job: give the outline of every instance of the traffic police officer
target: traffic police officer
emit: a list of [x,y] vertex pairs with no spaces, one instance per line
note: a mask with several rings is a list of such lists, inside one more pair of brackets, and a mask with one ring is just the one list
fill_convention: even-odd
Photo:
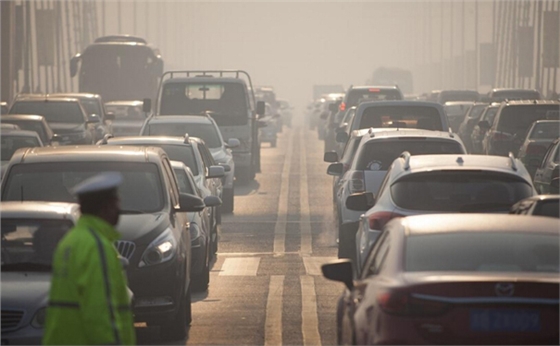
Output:
[[119,234],[114,228],[118,221],[120,210],[120,202],[117,190],[123,179],[119,172],[105,172],[85,180],[74,187],[72,193],[78,197],[82,214],[77,223],[59,243],[55,252],[53,262],[53,274],[43,340],[43,344],[85,344],[89,345],[100,344],[135,344],[135,332],[126,279],[122,265],[113,243],[119,238]]

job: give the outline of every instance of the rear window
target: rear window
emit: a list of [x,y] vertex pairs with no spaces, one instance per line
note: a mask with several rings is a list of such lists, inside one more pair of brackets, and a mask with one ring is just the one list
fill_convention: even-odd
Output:
[[421,211],[464,212],[508,212],[512,205],[518,201],[533,195],[532,187],[520,178],[510,174],[481,171],[464,171],[450,170],[448,171],[436,171],[411,174],[397,181],[390,187],[393,200],[398,207],[405,209]]
[[346,105],[346,107],[350,107],[357,106],[359,103],[371,101],[398,100],[402,100],[402,94],[397,90],[393,89],[373,88],[367,89],[354,89],[350,91]]
[[462,104],[458,105],[444,105],[444,108],[448,116],[456,117],[457,116],[464,116],[469,109],[470,105],[468,104]]
[[19,101],[14,104],[11,110],[11,114],[25,114],[42,115],[48,123],[70,123],[81,124],[85,122],[84,116],[78,103],[74,102],[63,102],[49,101],[31,102]]
[[424,106],[376,106],[365,109],[360,120],[359,129],[370,128],[370,127],[377,128],[387,127],[400,128],[415,128],[431,130],[439,130],[441,131],[448,130],[443,128],[442,121],[440,114],[437,108]]
[[[520,137],[524,137],[529,129],[532,123],[538,120],[545,120],[549,115],[554,113],[548,111],[554,111],[558,109],[558,105],[522,105],[518,106],[504,107],[501,112],[497,129],[501,131],[516,134]],[[556,119],[548,119],[551,120],[558,120]]]
[[444,91],[440,93],[439,98],[439,102],[443,104],[443,103],[451,101],[470,101],[474,102],[478,101],[480,96],[479,93],[471,91],[454,91],[450,92]]
[[502,91],[497,91],[492,94],[492,98],[495,100],[539,100],[541,99],[541,95],[537,91],[525,90],[506,90]]
[[194,189],[189,179],[187,174],[184,169],[174,169],[175,174],[177,178],[178,186],[179,184],[179,189],[181,193],[194,194],[195,194]]
[[198,166],[192,146],[180,145],[154,145],[162,148],[166,152],[170,159],[170,160],[183,162],[186,166],[190,168],[194,176],[198,175],[199,171]]
[[142,109],[142,105],[135,106],[129,105],[106,105],[105,107],[107,112],[113,112],[116,120],[121,121],[145,121],[146,117]]
[[217,130],[212,124],[188,123],[149,123],[145,128],[142,135],[149,136],[183,136],[187,133],[191,136],[201,138],[209,148],[216,148],[221,147],[222,143]]
[[206,112],[212,112],[211,114],[218,125],[228,126],[237,125],[244,125],[248,123],[247,91],[244,85],[239,83],[169,83],[164,85],[161,98],[160,115],[186,115],[190,114],[194,115]]
[[538,204],[533,213],[534,215],[545,216],[553,217],[558,218],[560,217],[560,209],[559,200],[546,200]]
[[386,171],[397,157],[404,151],[408,151],[413,155],[442,154],[463,154],[464,152],[460,144],[454,141],[426,138],[410,137],[406,137],[401,139],[379,140],[369,142],[364,145],[361,151],[356,167],[357,170],[379,170]]
[[12,120],[6,120],[2,119],[3,124],[4,123],[8,123],[17,125],[20,129],[24,130],[33,131],[37,133],[43,142],[48,142],[49,138],[47,138],[47,134],[44,127],[42,123],[37,121]]
[[553,140],[560,136],[560,122],[547,122],[543,123],[538,123],[534,126],[532,131],[530,135],[530,139],[542,139]]
[[37,138],[35,137],[15,136],[11,136],[3,133],[0,138],[1,144],[0,143],[1,155],[1,160],[6,161],[10,160],[15,151],[21,148],[30,147],[36,147],[41,146]]
[[414,235],[406,237],[405,254],[405,271],[410,272],[433,271],[482,272],[552,272],[557,273],[559,269],[559,236],[552,234],[535,234],[533,228],[524,233],[490,232],[463,232],[448,234],[434,234]]

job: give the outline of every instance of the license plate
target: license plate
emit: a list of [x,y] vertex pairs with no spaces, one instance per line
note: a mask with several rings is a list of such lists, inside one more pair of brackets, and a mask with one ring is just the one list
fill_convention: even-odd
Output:
[[474,309],[470,311],[470,327],[472,331],[489,332],[495,331],[514,332],[536,332],[540,331],[540,315],[538,311],[534,310],[523,310],[511,309],[505,310],[499,309]]

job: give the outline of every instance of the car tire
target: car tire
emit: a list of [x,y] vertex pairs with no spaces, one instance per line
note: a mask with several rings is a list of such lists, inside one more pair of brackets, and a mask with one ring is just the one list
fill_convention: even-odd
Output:
[[234,210],[234,188],[223,189],[222,201],[221,212],[226,213],[232,213]]
[[190,286],[186,294],[182,298],[175,318],[160,326],[160,330],[161,338],[167,340],[184,340],[186,336],[186,329],[192,321],[191,298]]
[[[205,264],[203,269],[201,273],[197,275],[193,275],[191,279],[191,284],[194,292],[203,292],[208,289],[209,281],[209,270],[210,272],[209,264],[210,260],[208,250],[208,248],[205,255]],[[213,244],[210,246],[213,247]]]

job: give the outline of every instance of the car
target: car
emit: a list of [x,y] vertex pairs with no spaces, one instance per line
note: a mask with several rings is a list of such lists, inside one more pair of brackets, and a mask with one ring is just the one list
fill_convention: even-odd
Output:
[[282,123],[289,127],[293,126],[292,125],[292,120],[294,107],[290,105],[290,104],[287,100],[279,99],[277,101],[282,119]]
[[345,288],[338,301],[336,318],[338,344],[376,345],[381,344],[523,344],[559,344],[559,316],[558,312],[560,283],[559,270],[559,243],[558,220],[535,216],[472,214],[436,214],[407,217],[393,220],[386,225],[379,240],[368,255],[363,270],[354,281],[351,259],[344,259],[322,265],[322,272],[325,277],[345,284]]
[[[413,101],[378,101],[376,102],[362,102],[357,108],[354,116],[348,128],[348,133],[355,130],[366,128],[413,128],[446,132],[450,129],[448,120],[442,105],[433,102]],[[347,141],[347,133],[343,132],[339,132],[336,138],[337,142],[343,143]]]
[[240,141],[236,138],[229,138],[226,142],[223,138],[217,124],[211,116],[207,115],[177,115],[175,116],[167,115],[165,116],[155,116],[147,119],[140,132],[140,136],[184,136],[186,132],[191,137],[201,138],[213,157],[215,163],[224,167],[225,173],[222,183],[223,192],[217,196],[223,199],[223,205],[221,210],[226,213],[231,213],[234,209],[234,189],[235,165],[232,150],[240,145]]
[[536,170],[533,179],[536,188],[539,194],[556,194],[560,193],[560,178],[559,174],[560,162],[560,137],[551,143],[547,149],[539,166]]
[[[207,190],[210,195],[216,196],[221,198],[223,191],[221,181],[225,173],[224,167],[216,165],[208,149],[200,138],[186,136],[182,137],[160,136],[146,136],[109,138],[109,136],[105,137],[99,144],[113,146],[150,146],[162,148],[171,160],[183,162],[191,171],[195,178],[195,182],[200,189]],[[212,207],[210,216],[212,232],[211,234],[212,254],[216,253],[218,246],[218,225],[221,224],[221,211],[219,207]]]
[[508,100],[542,100],[542,95],[538,90],[534,89],[525,89],[503,88],[495,88],[488,92],[486,97],[489,102],[500,102]]
[[473,149],[471,139],[471,135],[480,117],[489,103],[476,102],[478,103],[473,103],[465,115],[459,127],[457,132],[463,142],[469,153],[473,153]]
[[554,140],[560,136],[560,120],[539,120],[532,124],[523,143],[520,148],[517,156],[524,164],[532,177],[533,177],[536,170],[540,164],[545,153],[548,147]]
[[2,116],[1,121],[3,126],[6,125],[11,124],[17,127],[22,130],[33,131],[37,133],[41,140],[44,145],[51,145],[57,143],[61,138],[59,135],[54,133],[49,125],[43,116],[39,115],[15,114],[10,114]]
[[8,163],[15,151],[21,148],[30,147],[42,147],[43,144],[37,133],[33,131],[17,130],[8,130],[2,129],[0,132],[1,165],[3,167]]
[[480,95],[477,91],[473,90],[434,90],[429,97],[429,101],[436,102],[442,104],[442,105],[450,101],[455,101],[478,102],[480,99]]
[[466,114],[470,108],[475,102],[457,101],[449,101],[444,103],[444,108],[448,117],[449,123],[451,128],[453,132],[457,133],[462,122]]
[[320,105],[319,117],[317,121],[317,125],[318,137],[319,140],[326,140],[328,118],[336,114],[339,106],[345,95],[341,93],[332,93],[323,95]]
[[510,210],[510,214],[524,215],[545,216],[557,218],[560,218],[560,195],[539,195],[527,198],[516,203]]
[[89,146],[64,146],[21,149],[16,152],[8,165],[1,186],[1,201],[29,201],[76,202],[76,197],[68,191],[82,181],[101,172],[116,171],[123,175],[123,183],[119,188],[121,211],[117,230],[122,237],[116,245],[118,252],[129,261],[126,271],[130,288],[134,294],[133,312],[136,321],[160,327],[162,336],[175,340],[185,338],[186,327],[191,321],[191,252],[187,213],[200,211],[205,208],[204,201],[196,196],[179,192],[177,181],[168,156],[162,148],[121,146]]
[[362,264],[369,249],[378,237],[384,225],[393,218],[422,214],[459,212],[466,213],[507,213],[513,204],[523,199],[538,194],[523,163],[512,154],[507,157],[483,155],[412,155],[406,151],[392,163],[376,195],[370,192],[355,194],[348,197],[345,204],[348,209],[366,212],[360,218],[355,240],[357,260],[357,269]]
[[95,121],[88,118],[87,113],[79,100],[75,98],[59,97],[52,97],[20,96],[15,99],[10,109],[10,114],[34,114],[42,115],[53,131],[60,136],[59,145],[89,144],[93,144],[96,134]]
[[8,113],[9,109],[7,102],[2,101],[1,103],[0,101],[0,115],[3,115]]
[[105,103],[105,107],[107,111],[113,113],[115,118],[112,122],[113,137],[128,136],[135,136],[139,135],[143,125],[149,114],[143,111],[143,101],[133,100],[131,101],[113,101]]
[[483,145],[483,152],[488,155],[499,155],[506,156],[510,151],[517,154],[523,142],[532,123],[538,120],[560,120],[559,112],[560,102],[556,101],[540,100],[521,100],[517,101],[503,101],[491,125],[483,122],[478,125],[487,128]]
[[437,154],[467,154],[466,149],[459,138],[449,132],[443,132],[412,129],[382,128],[371,128],[367,134],[363,134],[349,168],[345,170],[342,163],[332,163],[327,169],[327,174],[335,176],[345,172],[339,180],[335,203],[335,218],[338,229],[338,258],[346,257],[355,258],[356,236],[362,212],[346,208],[346,199],[353,194],[368,192],[376,195],[382,183],[389,168],[393,162],[401,153],[408,151],[414,155]]
[[191,170],[183,162],[177,161],[170,161],[176,176],[180,192],[197,196],[204,200],[205,208],[200,211],[188,213],[190,237],[191,241],[191,270],[193,290],[198,292],[207,290],[209,284],[210,272],[210,266],[213,255],[211,238],[212,232],[212,225],[210,219],[211,212],[208,208],[220,206],[221,201],[218,197],[210,195],[207,191],[198,188],[195,182]]
[[349,108],[345,111],[343,116],[338,126],[335,130],[334,137],[335,135],[336,148],[335,150],[340,157],[345,149],[346,143],[344,142],[338,142],[336,137],[339,137],[338,133],[343,131],[346,135],[341,135],[346,138],[350,138],[349,128],[355,114],[356,110],[356,106],[354,106]]
[[270,147],[274,148],[277,144],[277,134],[279,133],[282,126],[281,121],[280,114],[278,114],[270,104],[266,103],[265,106],[265,116],[259,118],[259,143],[270,143]]
[[487,124],[491,124],[500,106],[500,103],[493,103],[487,106],[476,123],[470,136],[471,140],[472,149],[470,153],[475,154],[483,154],[484,142],[486,138],[485,136],[488,129]]
[[1,284],[2,293],[1,297],[2,313],[2,342],[6,344],[39,345],[42,338],[51,281],[52,259],[56,246],[61,239],[77,222],[80,216],[79,205],[74,203],[63,203],[24,201],[1,202],[0,207],[2,211],[1,218],[2,247],[1,258],[2,279]]

